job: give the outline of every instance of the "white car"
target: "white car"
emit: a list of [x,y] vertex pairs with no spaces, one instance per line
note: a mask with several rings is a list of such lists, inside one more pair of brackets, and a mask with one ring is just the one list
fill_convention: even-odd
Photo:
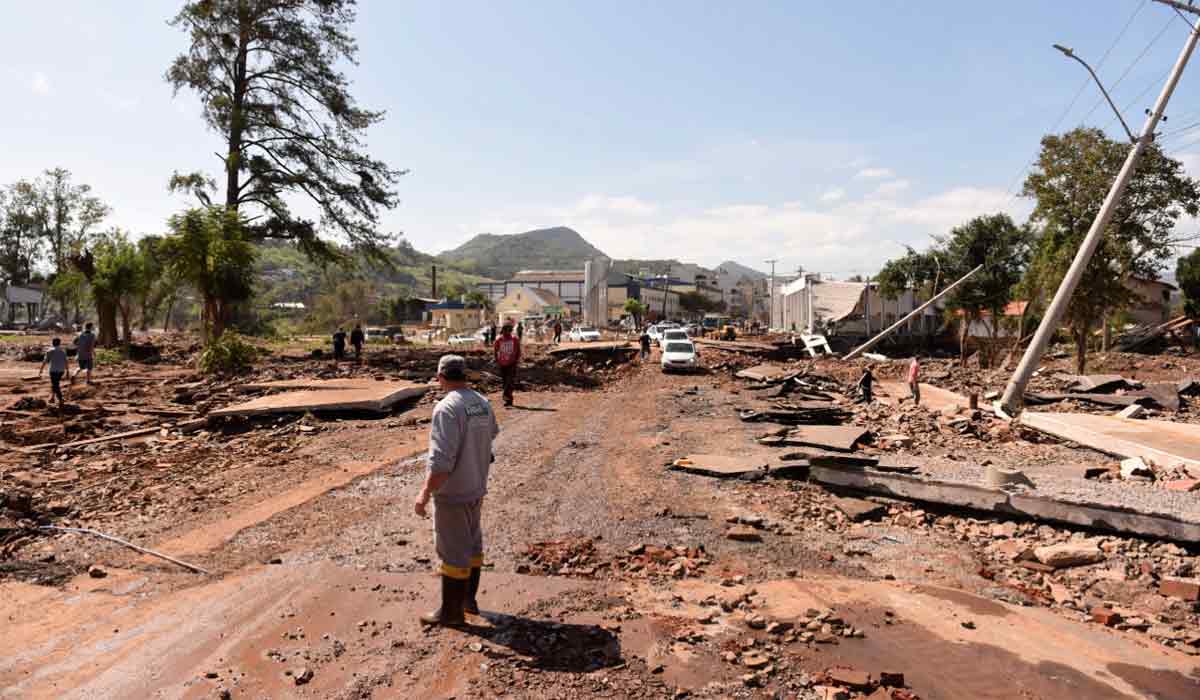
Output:
[[448,342],[451,345],[470,345],[479,341],[472,335],[453,335],[449,337]]
[[694,343],[686,340],[664,340],[661,358],[661,368],[664,373],[674,371],[694,371],[699,368],[699,359]]
[[589,327],[580,327],[578,326],[571,329],[568,335],[568,340],[574,342],[592,342],[601,340],[601,335],[597,329]]
[[685,329],[671,328],[661,332],[659,343],[660,345],[667,342],[679,340],[684,341],[689,341],[690,339]]

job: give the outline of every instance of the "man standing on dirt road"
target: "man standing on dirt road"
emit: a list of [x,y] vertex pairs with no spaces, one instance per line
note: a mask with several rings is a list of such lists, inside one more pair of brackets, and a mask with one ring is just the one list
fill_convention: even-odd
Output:
[[918,357],[915,354],[912,358],[909,366],[907,379],[914,404],[919,406],[920,400],[919,378],[920,366]]
[[649,358],[651,349],[651,338],[648,331],[648,328],[643,328],[640,337],[639,335],[640,351],[640,357],[643,361]]
[[512,335],[512,326],[507,324],[502,327],[500,338],[496,340],[493,347],[495,361],[499,369],[503,386],[503,400],[506,407],[513,406],[516,375],[521,355],[521,342],[519,338]]
[[72,378],[77,377],[79,373],[86,370],[87,374],[86,384],[91,384],[96,340],[93,330],[93,324],[89,321],[85,326],[84,330],[75,340],[77,351],[78,370]]
[[500,431],[494,413],[486,397],[468,387],[464,357],[446,354],[439,361],[437,379],[440,387],[446,394],[435,407],[431,421],[427,479],[414,505],[417,516],[427,517],[427,507],[432,497],[434,504],[433,520],[436,551],[442,562],[441,569],[442,599],[439,609],[421,617],[421,623],[428,625],[456,625],[465,623],[465,613],[479,615],[477,597],[483,560],[483,541],[481,525],[481,507],[493,458],[492,441]]
[[354,349],[356,362],[357,361],[361,360],[362,350],[365,340],[365,336],[361,324],[356,323],[354,328],[351,333],[350,338],[350,342]]
[[562,325],[561,320],[556,318],[553,325],[554,338],[553,341],[555,345],[561,344],[562,332],[563,328]]
[[51,384],[52,398],[57,401],[60,411],[64,403],[61,385],[61,380],[68,367],[67,355],[61,346],[61,339],[56,337],[52,341],[52,348],[46,352],[43,362],[39,369],[38,376],[49,366],[49,376]]
[[332,337],[333,345],[333,353],[335,362],[343,360],[345,356],[345,352],[346,334],[341,326],[339,327]]

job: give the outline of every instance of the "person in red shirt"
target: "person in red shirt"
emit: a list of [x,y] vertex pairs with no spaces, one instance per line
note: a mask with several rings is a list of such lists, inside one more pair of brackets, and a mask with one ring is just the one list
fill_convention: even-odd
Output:
[[502,328],[500,337],[494,343],[494,357],[502,379],[503,387],[503,400],[506,407],[512,407],[517,369],[521,355],[520,339],[512,335],[512,325],[506,324]]
[[914,404],[919,405],[920,401],[919,376],[920,370],[920,363],[918,358],[915,354],[911,360],[908,371],[908,383]]

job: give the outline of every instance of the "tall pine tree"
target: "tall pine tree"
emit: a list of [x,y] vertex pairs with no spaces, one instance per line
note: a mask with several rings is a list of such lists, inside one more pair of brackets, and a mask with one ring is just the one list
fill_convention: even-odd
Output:
[[[225,207],[250,220],[254,237],[295,240],[311,258],[334,257],[335,249],[317,235],[323,227],[345,235],[351,242],[376,252],[388,239],[376,229],[380,210],[396,206],[395,182],[403,173],[365,154],[364,131],[383,118],[383,113],[359,107],[349,91],[349,81],[337,67],[339,60],[354,65],[358,47],[348,31],[355,18],[355,0],[195,0],[186,3],[171,24],[189,33],[191,48],[174,60],[165,77],[175,90],[192,89],[200,98],[206,123],[224,139],[222,183],[199,172],[175,175],[170,182],[173,190],[192,190],[208,206],[212,191],[219,191]],[[320,223],[295,216],[289,204],[306,200],[320,210]]]

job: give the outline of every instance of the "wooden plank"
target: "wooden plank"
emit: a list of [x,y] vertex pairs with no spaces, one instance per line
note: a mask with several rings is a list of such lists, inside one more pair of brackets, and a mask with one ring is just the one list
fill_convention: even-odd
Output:
[[28,453],[47,450],[52,448],[67,449],[115,441],[130,438],[143,436],[159,432],[162,428],[157,425],[152,427],[142,428],[104,436],[67,443],[48,443],[24,447],[23,451]]

